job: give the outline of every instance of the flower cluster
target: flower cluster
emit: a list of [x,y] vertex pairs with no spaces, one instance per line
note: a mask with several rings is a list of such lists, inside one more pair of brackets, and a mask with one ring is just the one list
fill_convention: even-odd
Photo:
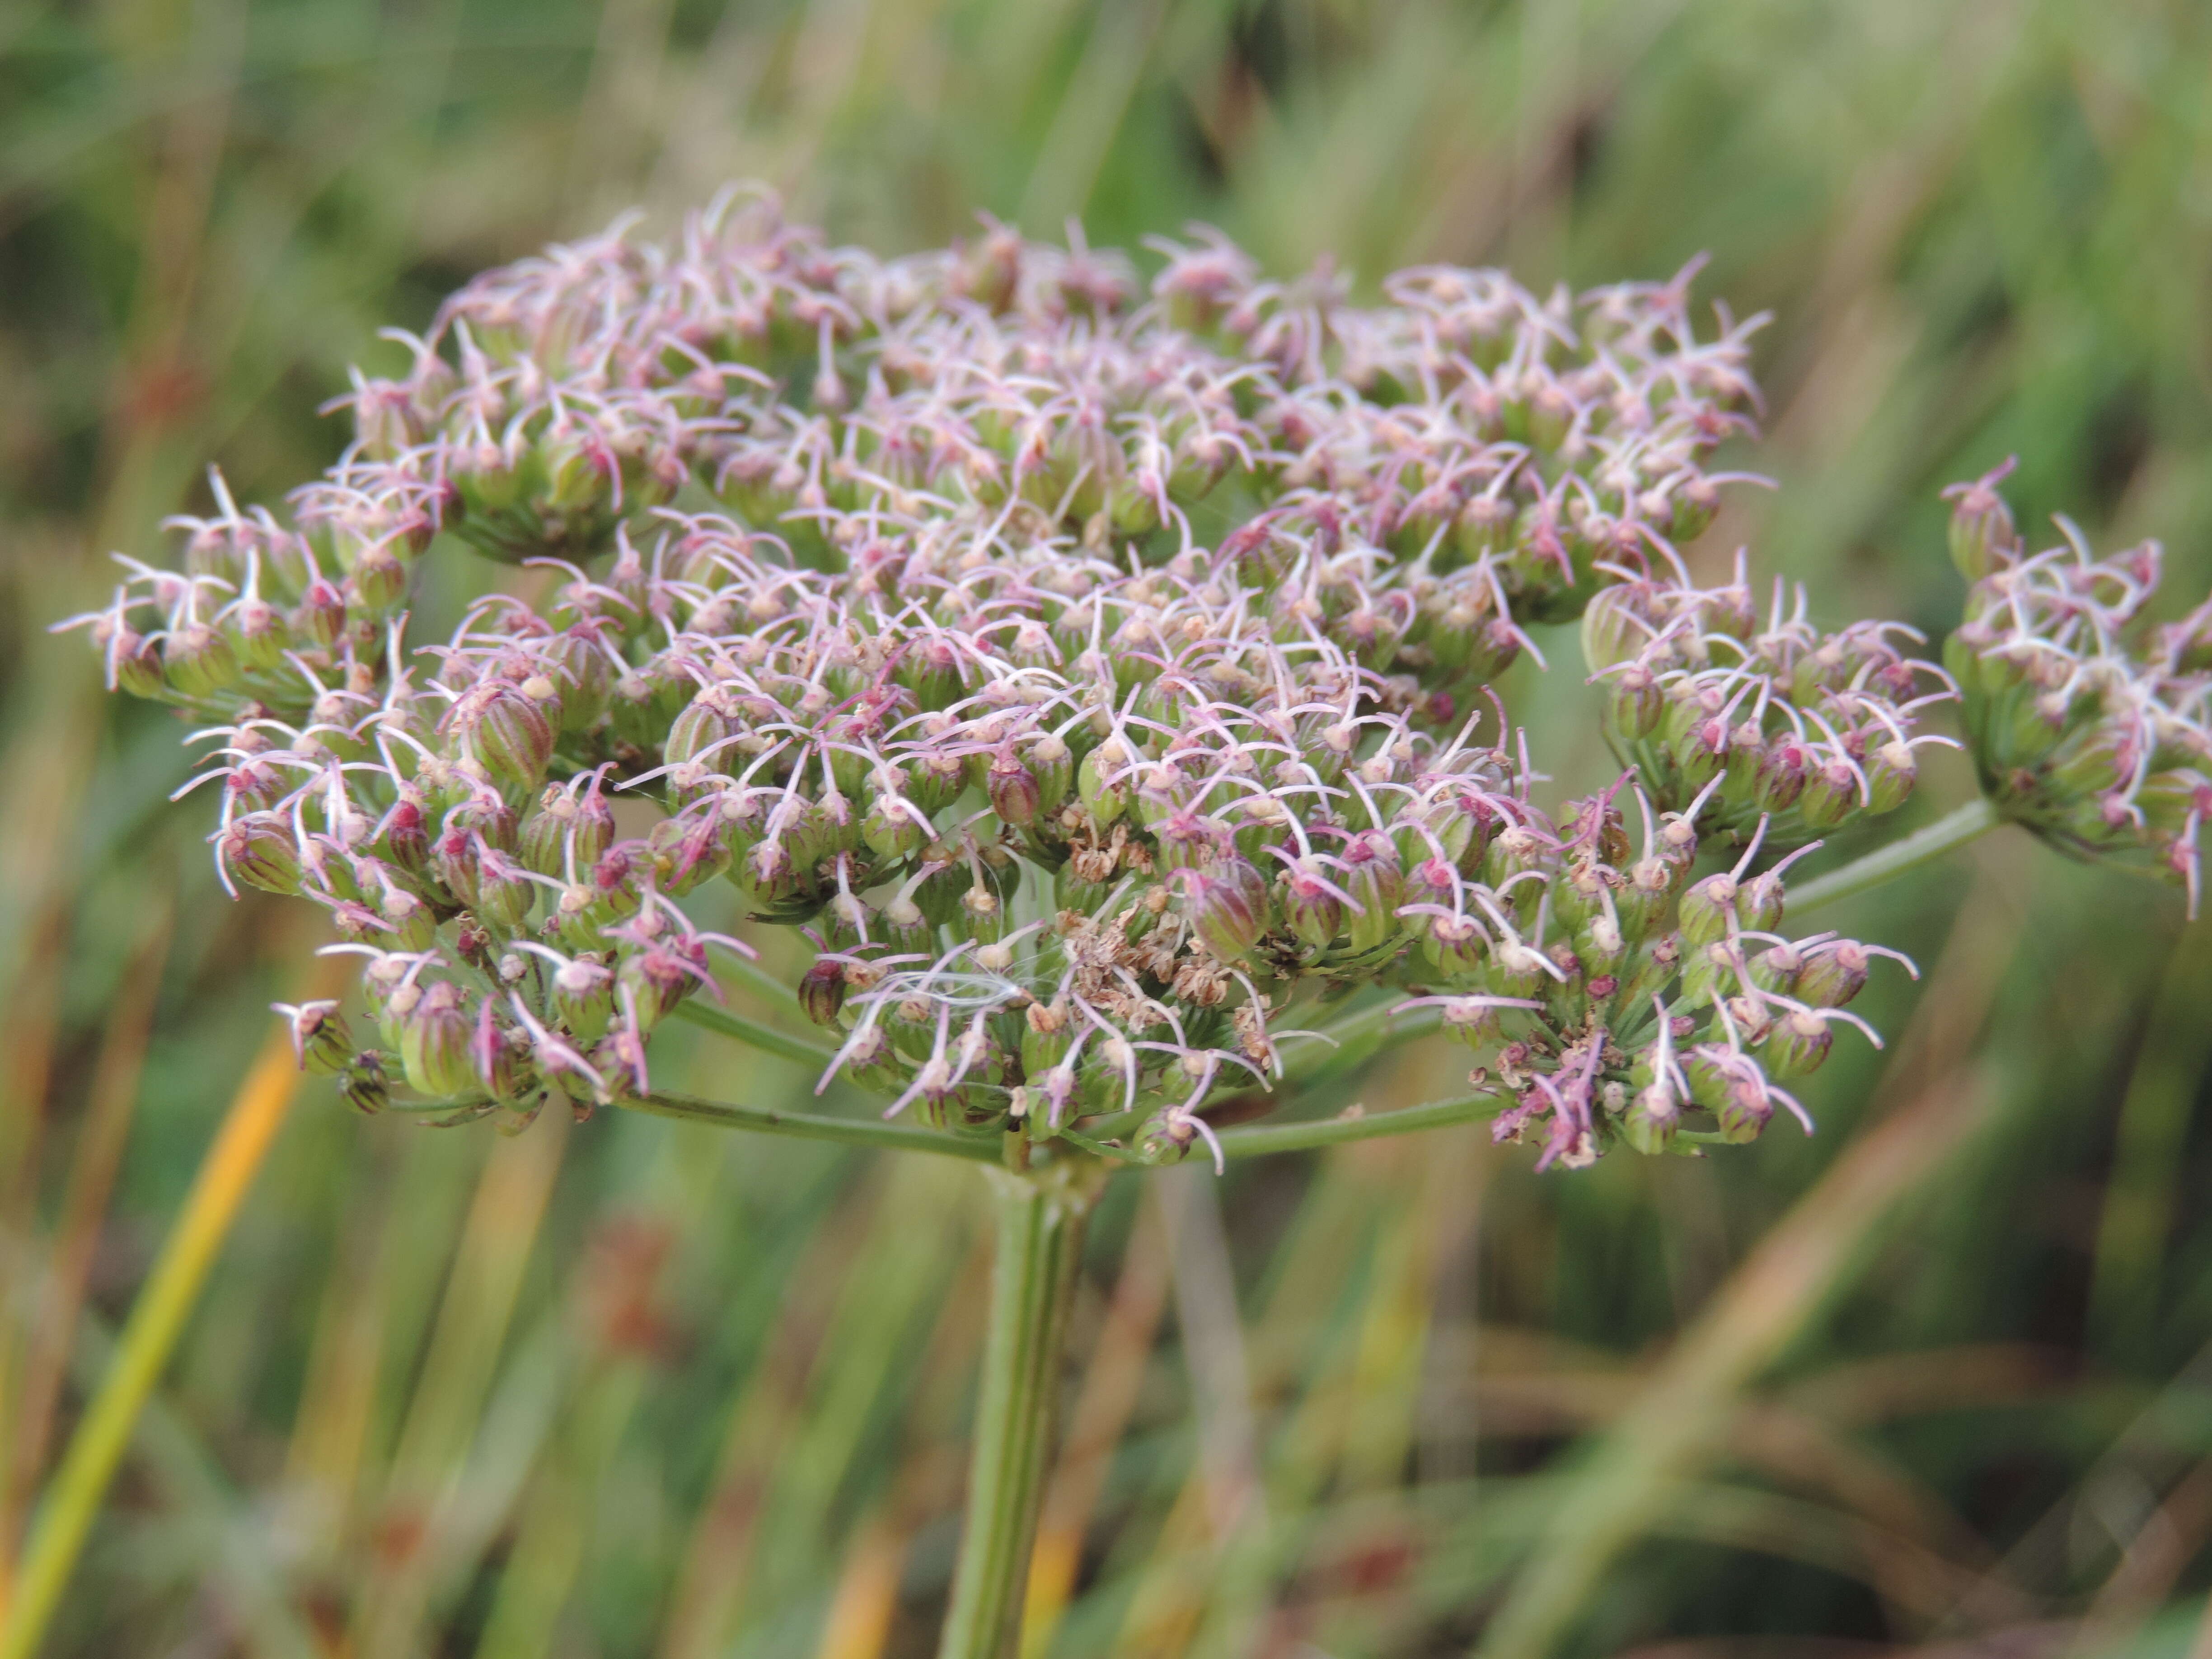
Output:
[[1778,580],[1763,625],[1740,566],[1734,583],[1701,589],[1682,579],[1624,580],[1597,593],[1583,614],[1581,635],[1586,661],[1606,688],[1600,721],[1608,744],[1665,808],[1692,812],[1702,830],[1746,840],[1765,825],[1771,842],[1800,847],[1859,815],[1887,814],[1904,803],[1918,776],[1914,745],[1950,740],[1913,732],[1917,710],[1955,695],[1937,668],[1905,655],[1897,641],[1919,638],[1902,623],[1860,622],[1824,636],[1808,623],[1802,589],[1789,611]]
[[[1820,637],[1797,612],[1758,623],[1745,584],[1695,588],[1674,546],[1710,521],[1726,477],[1703,462],[1754,408],[1742,326],[1699,343],[1687,317],[1687,278],[1539,301],[1494,271],[1413,270],[1363,309],[1328,271],[1273,285],[1218,237],[1167,245],[1147,298],[1120,256],[1035,246],[997,227],[950,251],[879,261],[732,198],[696,217],[666,250],[614,233],[479,278],[451,301],[402,380],[356,379],[354,446],[280,518],[260,508],[185,520],[182,572],[138,565],[88,628],[115,686],[196,715],[222,793],[214,850],[223,879],[313,901],[356,953],[380,1042],[358,1045],[333,1004],[288,1010],[303,1060],[373,1108],[396,1086],[472,1111],[647,1094],[651,1033],[690,996],[720,994],[714,953],[751,947],[700,925],[683,902],[711,881],[733,884],[752,922],[804,927],[817,952],[796,994],[838,1042],[831,1068],[951,1134],[1019,1129],[1160,1161],[1213,1137],[1205,1113],[1229,1093],[1272,1091],[1301,1012],[1364,985],[1394,986],[1478,1048],[1504,1137],[1540,1133],[1546,1162],[1585,1163],[1615,1140],[1656,1152],[1685,1133],[1747,1139],[1822,1057],[1875,947],[1781,935],[1782,866],[1753,873],[1757,855],[1903,799],[1933,675],[1875,626]],[[1625,777],[1553,819],[1492,684],[1531,645],[1524,626],[1583,614]],[[514,565],[441,643],[409,638],[414,571],[443,537]],[[1719,841],[1735,868],[1692,880],[1699,846]]]
[[2201,881],[2200,833],[2212,811],[2212,599],[2180,622],[2150,629],[2144,612],[2160,584],[2162,553],[2154,541],[2097,560],[2072,522],[2057,519],[2063,544],[2029,555],[1998,488],[2011,465],[1953,489],[1952,553],[1970,586],[1966,619],[1947,641],[1945,659],[1962,693],[1964,718],[1984,791],[1999,811],[2069,855],[2148,869],[2186,886],[2193,915]]

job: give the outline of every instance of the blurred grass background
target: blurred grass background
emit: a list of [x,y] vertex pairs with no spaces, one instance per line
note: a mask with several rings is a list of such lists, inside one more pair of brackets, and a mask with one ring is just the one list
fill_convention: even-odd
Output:
[[[279,997],[307,985],[315,919],[216,888],[173,726],[146,706],[110,707],[80,644],[41,631],[105,593],[110,548],[146,552],[219,460],[242,499],[272,500],[337,454],[343,430],[313,410],[463,277],[642,204],[661,227],[729,178],[764,177],[839,237],[902,251],[959,234],[981,208],[1046,235],[1078,214],[1097,244],[1210,220],[1282,271],[1329,251],[1364,279],[1419,259],[1509,264],[1532,285],[1659,276],[1710,250],[1700,292],[1777,318],[1760,340],[1774,494],[1743,490],[1705,546],[1808,582],[1819,615],[1898,614],[1940,632],[1957,606],[1936,489],[2018,450],[2023,521],[2067,510],[2100,541],[2164,537],[2177,610],[2212,580],[2212,9],[2185,0],[1585,0],[1579,5],[1026,0],[113,0],[46,6],[0,8],[0,1534],[8,1553]],[[2212,1655],[2211,926],[2184,933],[2176,895],[2085,871],[2004,836],[1823,921],[1912,951],[1924,979],[1880,978],[1867,1000],[1891,1049],[1838,1053],[1811,1092],[1822,1128],[1702,1162],[1628,1158],[1540,1178],[1475,1130],[1117,1189],[1094,1233],[1063,1455],[1035,1575],[1031,1655],[1777,1654]],[[75,1656],[825,1656],[926,1655],[954,1543],[982,1261],[971,1176],[622,1116],[500,1137],[353,1117],[314,1085],[295,1111],[137,1438],[48,1649]],[[781,1061],[670,1048],[670,1085],[768,1100],[805,1084]],[[1571,672],[1517,699],[1563,779],[1595,767]],[[1379,1108],[1449,1091],[1450,1058],[1423,1048],[1331,1088]],[[1964,769],[1936,766],[1916,815],[1964,798]]]

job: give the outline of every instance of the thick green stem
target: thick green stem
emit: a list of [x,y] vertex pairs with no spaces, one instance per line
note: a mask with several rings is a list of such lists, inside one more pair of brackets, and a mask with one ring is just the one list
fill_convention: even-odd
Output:
[[1882,884],[1906,871],[1954,850],[1996,826],[2002,820],[1986,797],[1979,796],[1923,829],[1814,880],[1790,887],[1787,896],[1788,912],[1791,916]]
[[1058,1160],[1036,1171],[987,1169],[995,1200],[996,1254],[962,1543],[939,1659],[1017,1659],[1030,1557],[1054,1442],[1054,1425],[1067,1324],[1087,1217],[1103,1183],[1104,1167],[1085,1158]]

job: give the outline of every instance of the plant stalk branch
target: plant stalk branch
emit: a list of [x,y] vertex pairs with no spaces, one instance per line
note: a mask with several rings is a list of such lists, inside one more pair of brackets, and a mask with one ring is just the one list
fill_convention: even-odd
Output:
[[1844,866],[1787,890],[1787,912],[1794,916],[1817,907],[1873,889],[1915,867],[1962,847],[1996,826],[2002,820],[1986,797],[1978,796],[1929,825]]
[[927,1152],[988,1163],[997,1161],[1000,1153],[997,1138],[966,1139],[949,1133],[867,1119],[848,1119],[707,1100],[679,1094],[657,1092],[647,1097],[619,1099],[621,1108],[681,1121],[706,1123],[719,1127],[880,1149]]
[[817,1068],[828,1066],[836,1057],[836,1049],[806,1038],[790,1036],[709,1003],[689,999],[677,1005],[675,1015],[712,1032],[771,1054]]
[[1352,1142],[1439,1128],[1493,1116],[1503,1103],[1498,1095],[1482,1094],[1443,1100],[1372,1115],[1340,1116],[1313,1121],[1249,1127],[1222,1131],[1218,1137],[1225,1158],[1231,1159],[1332,1146]]

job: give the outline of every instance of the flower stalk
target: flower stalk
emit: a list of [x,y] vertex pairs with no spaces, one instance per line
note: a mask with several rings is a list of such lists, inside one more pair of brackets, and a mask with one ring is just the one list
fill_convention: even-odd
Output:
[[1826,874],[1794,887],[1788,896],[1792,915],[1874,889],[1916,867],[1945,855],[1976,840],[2003,821],[1987,797],[1978,796],[1926,827]]
[[1103,1167],[1089,1159],[1060,1159],[1028,1171],[994,1167],[984,1171],[994,1193],[996,1250],[963,1537],[939,1659],[1012,1659],[1018,1653],[1024,1600],[1037,1522],[1049,1470],[1066,1335],[1087,1220],[1103,1185]]

